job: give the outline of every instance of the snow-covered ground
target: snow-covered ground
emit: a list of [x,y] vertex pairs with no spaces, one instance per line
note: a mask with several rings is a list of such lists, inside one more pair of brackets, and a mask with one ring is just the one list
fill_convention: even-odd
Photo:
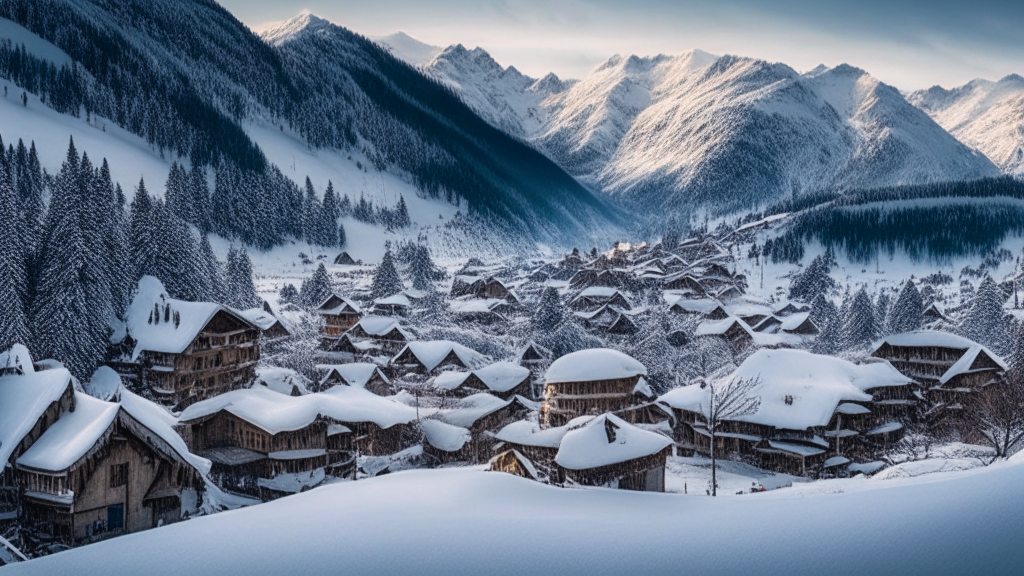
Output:
[[562,489],[499,473],[459,469],[404,471],[365,481],[332,484],[259,506],[226,512],[111,540],[11,566],[4,574],[76,575],[92,573],[166,575],[195,574],[576,574],[716,574],[855,575],[1020,574],[1024,567],[1024,457],[974,470],[883,481],[861,477],[804,484],[765,493],[715,499],[601,489]]

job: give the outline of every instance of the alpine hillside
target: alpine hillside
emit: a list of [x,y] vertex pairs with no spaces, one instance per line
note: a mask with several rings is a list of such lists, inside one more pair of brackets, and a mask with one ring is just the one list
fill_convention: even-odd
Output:
[[911,93],[908,100],[926,112],[938,123],[964,143],[981,151],[1006,173],[1017,176],[1024,176],[1024,78],[1013,73],[995,82],[979,78],[957,88],[947,89],[938,86]]

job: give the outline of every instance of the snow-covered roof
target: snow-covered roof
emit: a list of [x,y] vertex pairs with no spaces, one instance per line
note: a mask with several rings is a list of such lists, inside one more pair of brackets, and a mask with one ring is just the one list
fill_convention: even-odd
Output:
[[795,454],[804,457],[808,457],[822,454],[826,451],[821,448],[817,448],[801,444],[797,444],[772,440],[769,440],[769,446],[775,449]]
[[530,370],[519,365],[509,362],[497,362],[473,371],[473,374],[478,378],[491,390],[495,392],[507,392],[527,379],[530,375]]
[[509,305],[505,299],[483,298],[465,298],[467,299],[452,300],[449,305],[450,309],[453,313],[466,314],[493,313],[496,309]]
[[421,425],[426,441],[432,446],[440,450],[447,452],[455,452],[461,449],[471,438],[471,434],[469,430],[437,420],[429,419],[421,421]]
[[[749,357],[726,379],[719,381],[718,385],[724,385],[730,379],[760,381],[750,394],[760,398],[759,408],[754,414],[735,418],[739,420],[784,429],[799,430],[826,425],[842,403],[850,401],[871,401],[872,397],[863,391],[877,387],[906,385],[913,382],[887,363],[879,362],[858,365],[836,357],[818,355],[799,350],[780,349],[776,350],[760,350]],[[705,413],[710,387],[689,386],[672,390],[660,397],[659,401],[674,408]]]
[[15,448],[31,430],[47,408],[54,402],[60,399],[71,383],[71,374],[65,369],[59,368],[38,372],[27,372],[22,375],[11,375],[0,377],[0,467],[5,466]]
[[57,472],[67,469],[94,447],[96,443],[116,418],[119,408],[118,404],[100,400],[83,393],[76,393],[75,410],[64,412],[30,448],[17,459],[18,465],[44,471]]
[[387,297],[376,299],[373,302],[375,306],[394,306],[407,308],[412,306],[412,304],[408,296],[402,293],[398,293]]
[[647,375],[647,370],[645,366],[633,358],[616,350],[600,348],[579,351],[565,355],[552,362],[544,377],[546,383],[582,382],[628,378],[639,375]]
[[451,341],[437,340],[431,341],[409,342],[395,357],[396,359],[408,350],[425,368],[429,372],[438,366],[447,356],[453,352],[465,366],[470,368],[481,365],[486,359],[483,355],[463,345]]
[[371,315],[360,318],[349,331],[358,326],[367,334],[371,336],[380,337],[384,336],[396,329],[407,339],[412,339],[412,336],[401,326],[399,321],[391,317],[383,316],[375,316]]
[[209,473],[211,466],[210,461],[191,453],[181,436],[174,429],[179,420],[162,407],[129,391],[122,389],[120,397],[120,405],[122,409],[168,444],[182,458],[203,474]]
[[767,306],[748,302],[741,302],[743,303],[731,304],[724,307],[731,314],[739,317],[746,316],[761,315],[768,316],[772,314],[771,308]]
[[781,329],[785,331],[790,331],[796,329],[808,319],[810,315],[810,312],[798,312],[779,319],[781,322]]
[[834,412],[847,415],[860,415],[870,413],[869,409],[859,404],[851,403],[840,403]]
[[555,462],[564,468],[572,470],[590,469],[619,463],[655,454],[672,444],[671,440],[663,435],[641,429],[612,414],[604,414],[593,419],[582,427],[568,431],[561,440]]
[[0,352],[0,370],[13,369],[22,373],[30,373],[34,371],[33,362],[27,347],[21,344],[14,344],[9,350]]
[[472,426],[476,421],[513,403],[516,399],[504,400],[487,393],[478,393],[459,400],[454,409],[444,411],[441,415],[442,419],[452,425],[468,428]]
[[495,437],[499,440],[527,446],[550,448],[557,448],[565,434],[571,429],[578,427],[594,418],[591,414],[575,418],[561,427],[542,428],[535,422],[523,420],[509,424],[496,433]]
[[[521,453],[516,450],[511,450],[511,452],[524,468],[531,478],[536,479],[538,478],[538,473],[533,463]],[[496,459],[501,456],[499,454],[490,460],[488,464],[493,464]]]
[[126,313],[126,322],[128,334],[137,342],[132,354],[132,360],[136,360],[142,351],[170,353],[180,353],[186,349],[201,331],[218,312],[225,312],[245,324],[255,328],[254,324],[236,312],[219,304],[208,302],[190,302],[170,298],[161,282],[154,277],[146,275],[139,280],[136,294]]
[[576,297],[578,298],[591,297],[606,298],[610,298],[614,296],[618,293],[617,289],[612,287],[598,286],[593,286],[585,289]]
[[114,401],[118,398],[122,383],[120,376],[114,370],[108,366],[99,366],[90,379],[84,386],[85,391],[91,396],[106,401]]
[[874,353],[885,344],[900,347],[939,347],[966,350],[962,357],[946,371],[940,378],[940,383],[944,384],[956,376],[970,371],[971,366],[977,358],[979,354],[983,352],[993,360],[1003,370],[1010,369],[1005,361],[986,347],[974,341],[961,336],[941,331],[927,330],[916,331],[893,335],[885,338],[874,347]]
[[[346,307],[347,307],[357,314],[362,313],[362,309],[354,302],[344,297],[337,294],[330,294],[317,308],[318,314],[335,315],[339,313]],[[329,307],[325,307],[335,299],[334,305]]]
[[326,369],[327,373],[321,381],[322,383],[333,374],[337,374],[346,384],[362,388],[377,374],[385,383],[390,384],[390,381],[379,368],[376,364],[368,363],[347,363],[349,364],[329,365],[318,365],[317,368],[322,369]]
[[434,387],[445,390],[453,390],[461,386],[470,375],[470,372],[446,371],[434,378],[433,383]]
[[308,385],[310,382],[305,376],[291,369],[273,366],[258,366],[256,369],[256,376],[255,385],[259,385],[281,394],[290,395],[296,387],[300,394],[306,394],[310,391]]
[[340,385],[323,392],[294,397],[282,395],[263,388],[231,391],[189,406],[180,416],[181,421],[191,421],[211,415],[223,410],[257,426],[271,434],[305,428],[320,416],[342,422],[372,422],[383,428],[388,428],[396,424],[412,422],[415,418],[415,410],[392,400],[375,395],[361,388]]
[[712,336],[719,336],[723,335],[731,329],[734,325],[738,325],[741,329],[749,334],[753,338],[754,334],[746,324],[734,316],[730,316],[719,320],[705,320],[697,327],[694,333],[695,336],[702,336],[707,335]]
[[720,302],[714,299],[691,299],[683,297],[676,298],[671,293],[667,293],[663,296],[668,302],[670,299],[670,307],[678,306],[684,311],[696,313],[707,314],[722,306]]
[[[279,322],[279,319],[262,308],[252,308],[246,310],[238,311],[238,314],[264,331],[270,329],[275,323]],[[289,332],[291,332],[285,324],[281,321],[281,325]]]

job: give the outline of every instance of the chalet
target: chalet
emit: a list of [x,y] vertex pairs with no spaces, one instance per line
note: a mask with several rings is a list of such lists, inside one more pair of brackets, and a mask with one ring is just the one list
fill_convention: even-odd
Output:
[[392,369],[427,375],[434,375],[440,372],[442,368],[471,369],[483,365],[485,360],[484,356],[466,346],[450,341],[423,341],[409,343],[389,361]]
[[622,293],[613,288],[601,286],[594,286],[585,289],[569,302],[569,307],[578,310],[592,310],[599,307],[607,305],[611,305],[623,310],[631,310],[632,306]]
[[541,428],[537,423],[526,420],[521,420],[507,425],[494,435],[495,439],[500,443],[495,446],[498,451],[513,449],[527,457],[555,483],[560,483],[563,479],[561,473],[553,463],[556,456],[562,439],[569,430],[576,428],[592,420],[595,416],[582,416],[574,419],[561,426]]
[[425,419],[420,423],[424,435],[423,454],[435,465],[445,464],[453,462],[471,462],[476,460],[475,445],[472,441],[472,434],[468,429],[452,425],[437,419]]
[[637,332],[638,328],[633,320],[629,317],[629,313],[607,303],[596,310],[589,312],[578,312],[574,313],[582,322],[587,328],[596,329],[613,334],[633,334]]
[[665,492],[665,466],[671,451],[672,440],[660,434],[640,429],[612,414],[603,414],[574,429],[570,429],[562,438],[554,461],[564,472],[565,481],[580,485],[599,486],[630,490]]
[[262,366],[257,368],[255,381],[253,387],[260,386],[278,393],[293,396],[300,396],[310,393],[310,381],[294,370],[285,368],[270,366]]
[[932,323],[941,322],[952,324],[952,320],[947,315],[942,307],[937,303],[933,302],[922,312],[923,321],[928,324]]
[[736,317],[730,316],[720,320],[707,320],[701,323],[694,332],[694,336],[712,336],[721,338],[728,342],[735,352],[740,352],[754,343],[754,335],[749,327]]
[[727,306],[728,313],[744,321],[748,326],[752,327],[756,326],[765,319],[773,315],[770,307],[752,303],[745,302]]
[[[1004,360],[980,344],[966,338],[945,332],[923,330],[890,336],[881,341],[872,352],[872,356],[885,359],[903,374],[921,383],[927,389],[931,412],[936,418],[950,410],[957,411],[966,397],[990,385],[1000,383],[1008,366]],[[954,422],[964,432],[969,431],[960,424]]]
[[492,276],[483,277],[479,276],[457,275],[453,281],[451,297],[468,296],[475,298],[501,300],[509,304],[517,304],[520,300],[516,293],[500,280]]
[[703,296],[707,294],[707,291],[700,281],[688,271],[683,271],[670,274],[661,279],[660,286],[665,290],[671,290],[680,291],[691,294],[695,296]]
[[724,301],[730,301],[738,299],[743,296],[743,291],[738,286],[729,284],[721,286],[716,290],[708,290],[709,293],[713,294],[715,298]]
[[[718,382],[716,386],[729,386],[738,381],[756,381],[755,387],[748,393],[760,399],[755,412],[724,419],[715,435],[715,451],[720,457],[754,462],[763,468],[791,474],[815,476],[822,474],[825,461],[835,456],[873,461],[902,434],[903,424],[913,417],[913,404],[907,403],[895,411],[889,398],[912,398],[917,385],[885,362],[855,364],[835,357],[815,355],[804,351],[780,349],[758,351],[745,360],[731,376]],[[710,454],[711,440],[706,414],[711,387],[692,385],[674,389],[659,398],[659,402],[675,411],[677,437],[681,446],[703,454]],[[840,465],[834,460],[830,469]]]
[[434,379],[434,387],[457,396],[466,396],[482,392],[486,392],[506,400],[518,396],[531,397],[531,373],[529,369],[510,362],[498,362],[470,372],[443,372]]
[[13,469],[14,462],[40,438],[60,416],[74,408],[76,396],[70,373],[63,368],[36,372],[26,347],[16,344],[12,349],[4,353],[5,366],[9,368],[15,365],[20,373],[14,372],[0,376],[0,522],[16,519],[19,500],[19,489]]
[[570,289],[579,290],[594,286],[600,286],[616,288],[623,288],[629,285],[630,281],[629,275],[625,270],[615,269],[586,268],[579,271],[570,278],[569,285]]
[[639,328],[635,322],[625,313],[620,313],[618,317],[607,327],[606,332],[610,334],[625,335],[631,335],[638,332]]
[[310,488],[327,476],[350,476],[354,470],[356,454],[383,455],[398,451],[407,443],[416,414],[414,409],[357,387],[340,385],[322,392],[296,397],[287,396],[259,388],[231,392],[191,406],[180,415],[179,432],[193,451],[211,460],[213,464],[210,478],[226,491],[269,499],[280,496],[283,489],[291,487],[294,493]]
[[399,293],[394,295],[374,300],[370,312],[374,314],[393,315],[406,315],[412,308],[412,302],[408,296],[402,293]]
[[258,327],[261,336],[270,341],[276,341],[291,336],[292,332],[281,320],[263,308],[251,308],[237,313]]
[[794,302],[787,302],[783,305],[778,307],[771,313],[778,317],[785,317],[796,313],[809,312],[810,310],[810,306]]
[[348,334],[344,334],[340,337],[332,340],[323,355],[330,358],[335,358],[344,361],[349,361],[361,357],[370,357],[384,353],[382,346],[373,340],[352,338]]
[[449,424],[470,430],[475,436],[480,437],[486,432],[494,432],[512,422],[523,418],[538,407],[535,403],[520,396],[505,400],[487,393],[478,393],[459,400],[452,409],[443,410],[438,414],[440,418]]
[[325,319],[323,349],[330,349],[333,340],[339,337],[356,324],[363,315],[362,309],[351,301],[336,294],[332,294],[317,307],[316,312]]
[[673,298],[669,308],[670,312],[693,315],[710,320],[720,320],[729,317],[729,313],[724,308],[717,300],[711,299],[692,299],[676,297],[670,293],[665,294],[666,299]]
[[394,389],[392,383],[384,374],[377,365],[368,363],[351,363],[338,365],[318,365],[317,368],[327,371],[319,384],[320,390],[325,390],[335,385],[344,385],[362,388],[380,396],[388,396],[394,393]]
[[19,344],[15,344],[11,349],[0,353],[0,377],[10,375],[22,375],[26,373],[30,373],[34,371],[33,362],[27,348],[23,345]]
[[673,250],[673,253],[688,261],[693,262],[705,259],[727,258],[731,255],[728,250],[715,240],[709,238],[702,241],[693,239],[688,239],[680,243],[680,245]]
[[209,462],[191,454],[172,426],[173,420],[162,408],[126,391],[119,403],[105,402],[77,392],[75,402],[13,463],[22,495],[19,520],[23,528],[72,546],[151,528],[181,520],[197,510],[204,487],[203,476],[210,468]]
[[119,344],[115,346],[112,367],[128,380],[131,387],[161,404],[179,409],[201,400],[232,390],[243,388],[252,383],[260,356],[259,328],[243,316],[219,304],[204,302],[188,302],[169,298],[160,281],[151,276],[145,276],[139,281],[137,294],[127,312],[126,327]]
[[783,318],[780,326],[782,331],[790,334],[803,335],[816,335],[820,331],[816,324],[811,320],[809,312],[799,312]]
[[463,297],[450,301],[449,308],[452,314],[464,319],[486,322],[492,322],[505,320],[511,306],[506,299],[500,299],[468,297]]
[[537,370],[544,370],[550,362],[551,355],[551,351],[531,341],[518,351],[516,355],[516,360],[518,364],[529,369],[535,375]]
[[374,341],[384,352],[393,352],[402,348],[414,339],[413,335],[409,332],[395,319],[382,316],[365,316],[357,321],[344,335],[348,336],[350,340],[367,339]]
[[594,415],[626,409],[641,402],[637,399],[637,387],[647,371],[643,365],[626,354],[610,349],[588,349],[563,356],[553,362],[546,372],[544,402],[540,412],[540,421],[543,426],[560,426],[579,415]]
[[334,259],[334,264],[339,265],[356,265],[356,261],[346,252],[342,252]]

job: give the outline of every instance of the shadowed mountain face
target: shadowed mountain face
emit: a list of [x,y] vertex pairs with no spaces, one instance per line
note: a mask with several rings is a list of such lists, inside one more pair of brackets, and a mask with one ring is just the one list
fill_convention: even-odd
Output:
[[[480,119],[450,89],[421,74],[369,40],[306,13],[266,31],[264,40],[211,0],[148,2],[137,0],[13,0],[0,6],[0,16],[16,21],[66,52],[78,65],[67,73],[69,86],[54,84],[48,103],[69,99],[67,114],[83,109],[107,117],[160,148],[208,165],[228,161],[244,168],[263,169],[267,162],[262,150],[245,132],[246,122],[263,121],[290,127],[312,147],[363,151],[378,169],[398,172],[417,186],[424,195],[460,204],[500,228],[533,241],[561,240],[612,228],[615,217],[605,204],[545,156]],[[46,71],[28,73],[27,78],[46,76]]]

